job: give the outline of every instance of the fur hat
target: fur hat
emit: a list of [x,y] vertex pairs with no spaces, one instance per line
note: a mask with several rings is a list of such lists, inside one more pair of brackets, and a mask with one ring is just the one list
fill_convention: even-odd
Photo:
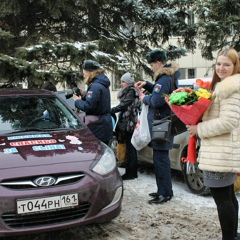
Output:
[[129,84],[133,84],[134,82],[134,77],[128,72],[126,73],[123,75],[122,74],[121,81],[123,81]]
[[82,65],[82,68],[85,70],[90,71],[90,72],[100,68],[100,64],[98,62],[91,60],[85,60]]
[[151,51],[147,54],[146,59],[147,57],[147,62],[150,63],[159,61],[162,62],[166,62],[168,58],[167,59],[167,55],[165,51],[164,50],[160,50],[156,49],[156,50]]

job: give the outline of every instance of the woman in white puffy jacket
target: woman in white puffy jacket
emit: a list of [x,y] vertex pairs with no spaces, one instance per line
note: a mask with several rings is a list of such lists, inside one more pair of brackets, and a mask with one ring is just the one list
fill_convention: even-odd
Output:
[[215,69],[211,85],[211,90],[213,90],[213,98],[212,103],[203,116],[203,120],[197,125],[191,126],[187,125],[187,129],[191,135],[198,135],[201,140],[201,147],[199,153],[199,168],[203,170],[204,182],[205,186],[209,187],[217,207],[219,220],[221,227],[223,240],[229,240],[240,239],[237,232],[238,226],[238,202],[235,195],[234,188],[234,183],[240,170],[240,74],[237,74],[239,70],[239,60],[237,51],[228,48],[220,51],[217,57]]

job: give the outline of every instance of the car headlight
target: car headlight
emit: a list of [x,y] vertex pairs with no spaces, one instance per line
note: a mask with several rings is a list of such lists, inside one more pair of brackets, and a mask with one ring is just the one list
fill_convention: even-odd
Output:
[[116,158],[113,151],[108,147],[106,145],[104,153],[100,159],[97,163],[93,168],[92,170],[97,173],[101,175],[105,175],[112,171],[115,167],[116,169]]

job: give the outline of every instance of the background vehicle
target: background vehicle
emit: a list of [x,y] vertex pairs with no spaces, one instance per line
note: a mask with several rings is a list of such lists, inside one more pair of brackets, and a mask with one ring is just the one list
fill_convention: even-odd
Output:
[[[198,168],[198,164],[196,162],[195,167],[195,172],[191,169],[190,173],[188,174],[186,170],[186,164],[181,161],[182,157],[186,157],[187,155],[188,139],[189,137],[187,132],[184,132],[174,137],[174,143],[173,148],[170,152],[171,168],[175,170],[181,171],[183,173],[185,181],[189,189],[192,193],[200,195],[204,195],[209,193],[209,189],[203,185],[203,176],[202,171]],[[138,159],[139,163],[144,164],[153,164],[152,152],[151,148],[147,146],[139,151],[138,152]],[[111,142],[110,146],[113,150],[117,157],[117,141],[115,137],[114,137]]]
[[[183,173],[185,181],[190,191],[195,194],[204,195],[209,193],[209,189],[204,186],[203,181],[203,176],[202,172],[198,167],[198,163],[195,164],[195,171],[194,173],[192,168],[189,174],[188,174],[186,170],[186,164],[181,161],[182,157],[186,157],[187,155],[188,139],[189,137],[187,132],[178,135],[174,137],[174,144],[173,149],[169,152],[171,163],[171,167],[172,169],[181,171]],[[138,152],[138,159],[140,162],[153,164],[152,153],[152,149],[148,147],[146,147],[139,151]]]
[[58,95],[48,91],[42,90],[10,89],[0,89],[0,195],[0,236],[6,236],[33,233],[54,230],[93,223],[99,223],[109,221],[118,216],[121,210],[123,191],[123,183],[116,165],[116,159],[112,150],[97,139],[75,113]]

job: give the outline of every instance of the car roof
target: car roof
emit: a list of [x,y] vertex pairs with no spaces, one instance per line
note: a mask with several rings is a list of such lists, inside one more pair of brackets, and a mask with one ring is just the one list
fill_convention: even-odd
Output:
[[22,95],[52,95],[53,93],[51,91],[39,89],[24,89],[6,88],[4,89],[0,89],[0,96]]
[[27,89],[9,88],[0,89],[0,98],[1,96],[14,97],[23,95],[27,96],[48,95],[53,95],[57,96],[69,106],[70,106],[71,109],[75,109],[75,104],[73,98],[66,99],[65,95],[65,91],[61,91],[53,92],[48,90],[40,89]]
[[190,79],[179,79],[178,82],[179,87],[183,87],[192,85],[197,81],[195,80],[200,79],[204,81],[204,82],[206,81],[210,81],[213,79],[211,78],[192,78]]

